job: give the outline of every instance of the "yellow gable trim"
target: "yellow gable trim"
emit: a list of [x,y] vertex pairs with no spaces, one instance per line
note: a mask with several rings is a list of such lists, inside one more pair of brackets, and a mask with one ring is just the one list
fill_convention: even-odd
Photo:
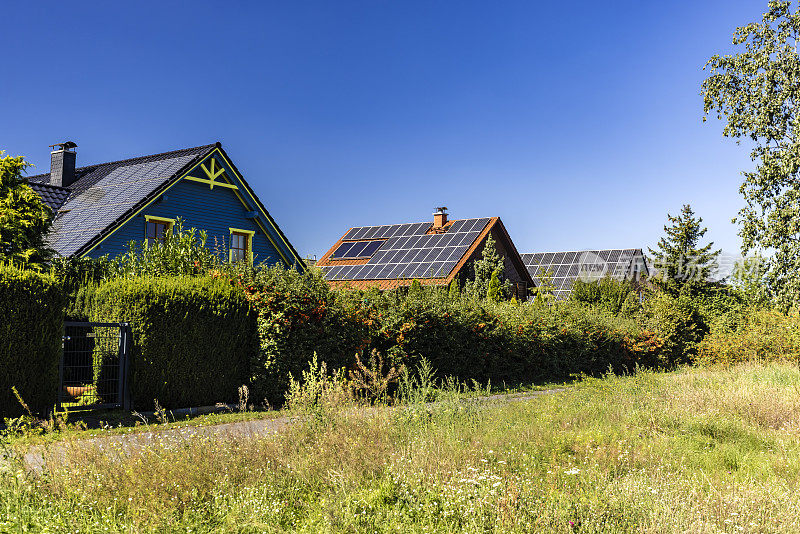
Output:
[[[96,248],[115,233],[120,228],[126,224],[148,207],[158,200],[158,198],[184,179],[189,178],[191,174],[201,167],[202,163],[201,161],[188,171],[179,177],[149,202],[137,210],[122,222],[115,227],[111,232],[83,253],[82,257],[86,257],[90,252]],[[261,227],[265,235],[288,267],[292,264],[284,254],[258,219],[256,219],[256,223]],[[238,174],[234,169],[232,164],[224,156],[218,147],[211,151],[208,157],[212,157],[216,153],[226,161],[234,174]],[[257,201],[253,198],[253,203],[262,213],[266,219],[274,229],[276,234],[286,243],[286,240],[282,238],[281,234],[272,224],[269,216],[261,210]],[[244,206],[250,208],[241,196],[238,187],[232,190],[237,197]],[[237,187],[233,184],[225,184],[221,182],[214,182],[218,186],[232,186]],[[291,251],[292,247],[287,245],[287,249]],[[298,258],[298,262],[302,264],[302,261]],[[203,179],[195,179],[199,182]]]

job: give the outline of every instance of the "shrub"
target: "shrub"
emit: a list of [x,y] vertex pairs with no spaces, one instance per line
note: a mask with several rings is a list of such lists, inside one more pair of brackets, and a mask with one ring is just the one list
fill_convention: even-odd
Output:
[[304,274],[276,267],[226,278],[241,286],[257,313],[261,351],[251,366],[252,388],[257,399],[265,397],[272,403],[281,403],[289,383],[289,375],[299,378],[315,354],[330,369],[358,370],[358,356],[365,362],[369,351],[376,350],[385,357],[387,367],[416,369],[425,358],[441,377],[452,376],[462,380],[514,384],[537,381],[567,379],[575,373],[601,374],[612,368],[620,372],[632,371],[636,366],[656,366],[664,364],[662,338],[651,330],[643,329],[631,318],[622,317],[600,307],[569,303],[542,305],[504,301],[477,300],[467,291],[460,294],[447,287],[433,287],[414,284],[407,290],[381,292],[377,290],[331,290],[318,271],[312,270]]
[[265,398],[272,404],[282,403],[291,376],[300,377],[316,353],[329,369],[350,368],[355,362],[355,354],[366,350],[370,344],[373,312],[367,302],[348,303],[349,292],[332,292],[318,270],[311,269],[303,273],[277,266],[261,269],[251,277],[240,275],[231,280],[240,284],[257,315],[260,350],[251,363],[252,385],[256,398]]
[[58,372],[63,324],[64,294],[60,285],[53,277],[0,264],[0,366],[0,415],[9,416],[21,414],[23,410],[10,388],[16,387],[24,401],[35,411],[42,412],[53,407],[57,400],[58,384]]
[[238,397],[238,388],[248,381],[249,360],[259,351],[255,318],[243,293],[226,281],[205,277],[184,277],[118,279],[100,284],[85,301],[90,318],[95,321],[130,322],[134,340],[131,355],[131,382],[133,403],[138,407],[151,406],[156,398],[163,407],[180,407],[213,404],[220,401],[235,401]]
[[797,364],[800,360],[800,317],[785,315],[776,311],[755,308],[744,316],[742,322],[732,329],[720,324],[701,342],[699,353],[699,362],[706,364],[715,364],[728,365],[745,362],[789,361]]
[[640,323],[643,328],[656,332],[663,340],[663,346],[661,355],[663,363],[670,367],[681,364],[690,363],[696,358],[699,343],[708,332],[709,326],[700,312],[697,301],[689,293],[681,293],[675,296],[660,290],[655,290],[648,295],[644,302],[643,308],[639,316]]
[[408,295],[387,293],[377,305],[378,335],[372,339],[372,346],[391,357],[393,364],[415,369],[422,358],[427,359],[440,376],[451,375],[463,380],[474,379],[484,382],[515,383],[565,379],[576,373],[604,373],[610,366],[620,371],[631,370],[637,365],[657,365],[661,343],[653,333],[641,331],[633,320],[618,318],[607,312],[563,303],[551,306],[505,302],[477,302],[468,298],[453,300],[446,289],[426,288],[424,294]]
[[619,314],[631,316],[639,309],[638,297],[631,282],[626,280],[620,281],[607,276],[598,280],[589,282],[578,279],[573,282],[569,299],[579,303],[600,306],[614,314]]
[[207,247],[207,233],[203,230],[198,230],[194,228],[184,229],[180,217],[175,224],[174,233],[167,236],[163,242],[147,243],[143,241],[132,241],[128,243],[126,252],[115,259],[113,263],[115,274],[121,277],[154,276],[204,275],[208,270],[221,267],[221,257],[225,252],[219,245],[213,250]]

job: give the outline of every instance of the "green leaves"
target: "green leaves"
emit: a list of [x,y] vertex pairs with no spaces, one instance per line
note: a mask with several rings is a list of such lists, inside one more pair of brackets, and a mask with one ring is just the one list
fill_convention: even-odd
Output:
[[213,251],[206,246],[207,236],[205,231],[193,228],[184,229],[180,217],[175,224],[175,233],[170,235],[162,242],[147,243],[142,241],[132,241],[128,243],[126,252],[113,261],[114,272],[118,277],[155,276],[199,275],[215,268],[222,268],[222,251]]
[[725,122],[723,136],[749,140],[755,169],[742,172],[744,179],[740,189],[746,204],[734,220],[741,224],[740,235],[743,240],[743,254],[753,250],[773,249],[774,253],[769,262],[767,280],[782,310],[797,306],[800,302],[800,142],[798,137],[800,94],[800,56],[797,49],[800,36],[800,7],[792,8],[793,1],[785,0],[772,0],[761,20],[739,28],[734,32],[733,44],[739,48],[736,54],[713,56],[705,66],[711,71],[701,88],[705,114],[713,113]]
[[503,257],[497,251],[494,238],[490,234],[487,238],[483,249],[481,258],[474,261],[473,266],[474,278],[466,282],[464,289],[466,294],[477,300],[481,300],[487,297],[490,289],[490,284],[495,273],[501,288],[493,293],[498,300],[503,295],[502,286],[505,279],[505,269]]
[[21,157],[4,156],[5,152],[0,149],[0,259],[8,260],[27,265],[40,263],[50,258],[54,252],[46,245],[44,240],[52,221],[52,212],[42,201],[39,195],[28,186],[26,181],[22,176],[22,172],[30,165]]

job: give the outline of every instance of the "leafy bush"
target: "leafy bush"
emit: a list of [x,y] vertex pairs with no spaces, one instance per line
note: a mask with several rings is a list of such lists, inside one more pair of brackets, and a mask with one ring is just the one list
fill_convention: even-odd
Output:
[[701,363],[730,365],[743,362],[789,361],[795,363],[800,362],[800,317],[786,315],[776,311],[756,308],[745,315],[741,323],[734,328],[729,328],[721,323],[701,342],[698,359]]
[[203,230],[198,230],[194,228],[184,229],[182,221],[178,219],[175,224],[174,234],[168,235],[164,242],[147,243],[143,241],[132,241],[128,243],[126,252],[114,260],[115,275],[121,277],[195,275],[203,275],[209,270],[220,266],[224,250],[212,250],[207,247],[207,233]]
[[639,308],[639,300],[632,283],[626,280],[620,281],[607,276],[599,280],[589,282],[578,279],[573,282],[570,296],[570,300],[583,304],[598,305],[614,314],[620,314],[631,317]]
[[14,386],[33,411],[41,412],[53,407],[57,400],[58,386],[58,372],[63,324],[64,295],[61,287],[53,277],[5,265],[0,265],[0,328],[0,414],[7,416],[19,415],[24,411],[11,390]]
[[258,270],[250,275],[241,273],[229,280],[241,286],[257,315],[258,333],[260,341],[260,351],[251,364],[252,387],[257,398],[265,398],[271,403],[282,403],[290,375],[298,378],[316,353],[331,369],[352,367],[356,353],[362,353],[369,348],[373,326],[369,305],[346,303],[348,292],[332,292],[318,270],[310,270],[304,273],[276,266]]
[[503,301],[475,300],[469,292],[459,293],[447,287],[439,288],[414,284],[407,291],[349,290],[331,290],[318,271],[312,270],[303,274],[280,268],[268,268],[251,275],[242,274],[230,279],[241,286],[257,313],[261,350],[251,367],[252,386],[257,398],[265,397],[271,402],[281,402],[289,384],[289,376],[300,377],[315,354],[330,369],[358,369],[358,354],[364,362],[367,354],[374,349],[385,356],[387,367],[415,369],[424,358],[442,376],[452,376],[459,379],[512,383],[566,379],[576,373],[601,374],[611,367],[622,372],[641,366],[660,366],[661,339],[652,332],[640,329],[634,320],[616,316],[608,311],[566,302],[551,306]]
[[673,366],[693,362],[696,357],[699,343],[708,332],[709,328],[708,324],[701,313],[696,300],[690,293],[681,292],[676,296],[662,290],[655,290],[646,297],[639,318],[640,323],[643,328],[656,332],[663,340],[661,356],[663,363],[668,366]]
[[235,401],[238,397],[238,387],[248,382],[248,363],[259,350],[255,318],[243,293],[226,281],[206,277],[121,278],[106,282],[86,294],[84,301],[88,316],[94,321],[131,322],[134,340],[131,355],[131,378],[133,403],[139,407],[151,407],[155,399],[166,408],[213,404],[220,401]]

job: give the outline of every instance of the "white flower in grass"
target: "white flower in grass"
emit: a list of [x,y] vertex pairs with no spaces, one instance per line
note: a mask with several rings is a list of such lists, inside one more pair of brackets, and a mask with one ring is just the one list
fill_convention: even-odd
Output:
[[565,470],[565,474],[571,475],[575,475],[580,473],[580,469],[574,467],[570,469],[566,471]]

